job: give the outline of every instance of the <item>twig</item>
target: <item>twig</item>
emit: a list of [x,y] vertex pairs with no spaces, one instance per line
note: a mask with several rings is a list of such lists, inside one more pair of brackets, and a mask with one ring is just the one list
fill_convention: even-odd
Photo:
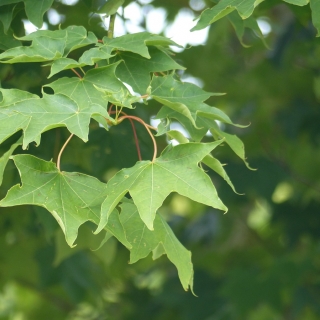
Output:
[[125,119],[132,119],[137,121],[144,125],[144,126],[148,132],[153,142],[154,146],[154,152],[152,160],[152,162],[154,162],[156,158],[157,154],[157,145],[154,137],[149,128],[150,126],[146,124],[143,120],[135,116],[125,115],[118,119],[119,122],[123,121]]
[[112,14],[114,15],[110,15],[109,27],[108,32],[108,38],[112,39],[113,37],[114,32],[114,28],[115,22],[116,14]]
[[60,164],[61,156],[64,150],[69,142],[73,136],[75,134],[71,134],[62,147],[58,155],[57,162],[57,167],[60,172]]
[[81,75],[73,68],[71,68],[72,71],[81,79],[82,79]]

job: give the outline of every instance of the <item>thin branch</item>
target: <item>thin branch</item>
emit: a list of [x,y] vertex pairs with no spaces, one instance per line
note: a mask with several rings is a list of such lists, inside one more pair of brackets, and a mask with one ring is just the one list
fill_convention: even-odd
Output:
[[114,28],[115,22],[116,14],[112,14],[114,15],[110,15],[109,27],[108,32],[108,38],[112,39],[113,37],[114,32]]
[[71,68],[72,71],[81,79],[82,79],[81,75],[73,68]]
[[62,147],[58,155],[57,162],[57,167],[60,172],[60,164],[61,156],[64,150],[69,142],[73,136],[75,134],[71,134]]
[[156,158],[157,154],[157,145],[154,137],[149,128],[149,125],[148,125],[141,119],[135,116],[125,115],[121,117],[117,120],[120,122],[127,118],[128,119],[132,119],[137,121],[144,125],[144,126],[148,132],[153,142],[154,146],[154,152],[152,160],[152,162],[154,162]]

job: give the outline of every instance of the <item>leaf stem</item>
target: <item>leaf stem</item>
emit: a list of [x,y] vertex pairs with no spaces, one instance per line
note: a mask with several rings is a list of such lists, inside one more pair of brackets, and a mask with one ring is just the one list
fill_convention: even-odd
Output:
[[61,156],[64,150],[69,142],[73,136],[75,134],[71,134],[62,147],[58,155],[57,160],[57,167],[60,172],[60,164]]
[[109,27],[108,32],[108,38],[112,39],[113,38],[114,30],[115,22],[116,14],[112,14],[114,15],[110,15]]
[[137,121],[144,125],[144,126],[148,132],[153,142],[154,148],[154,152],[152,160],[152,162],[154,162],[156,158],[157,154],[157,145],[154,137],[149,128],[150,126],[146,124],[143,120],[138,117],[129,115],[125,115],[119,118],[118,117],[118,122],[120,122],[127,118],[128,119],[132,119]]
[[73,68],[71,68],[72,71],[81,79],[82,79],[81,75]]

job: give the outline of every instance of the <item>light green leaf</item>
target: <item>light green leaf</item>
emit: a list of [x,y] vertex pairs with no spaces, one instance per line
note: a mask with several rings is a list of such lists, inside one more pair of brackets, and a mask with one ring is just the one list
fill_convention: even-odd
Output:
[[119,59],[121,59],[124,61],[119,66],[116,71],[116,75],[123,81],[127,83],[131,86],[134,91],[140,93],[141,95],[145,94],[148,87],[150,83],[151,79],[150,72],[161,72],[178,69],[184,70],[185,68],[176,63],[169,55],[162,51],[154,47],[150,47],[149,51],[151,58],[147,59],[139,55],[128,52],[120,52],[118,55]]
[[86,50],[80,58],[79,61],[79,63],[83,63],[87,65],[93,65],[97,62],[104,59],[108,59],[114,56],[115,55],[111,55],[107,50],[103,50],[104,48],[102,47],[98,47],[100,48],[92,48],[88,50]]
[[153,231],[153,222],[156,212],[168,195],[172,192],[176,192],[193,200],[221,210],[227,211],[227,209],[218,196],[215,188],[210,179],[197,164],[216,147],[223,141],[219,141],[207,144],[195,143],[184,144],[176,146],[165,152],[153,162],[149,161],[139,161],[132,168],[120,170],[108,183],[107,186],[108,196],[102,205],[101,214],[101,220],[96,232],[102,230],[108,220],[108,216],[121,200],[128,191],[138,209],[141,218],[149,229]]
[[[218,120],[226,123],[235,125],[226,114],[217,108],[209,106],[202,102],[214,95],[222,95],[218,93],[210,93],[206,92],[197,86],[191,83],[177,81],[171,76],[166,76],[162,77],[153,77],[151,84],[152,90],[151,94],[153,98],[171,109],[163,108],[158,113],[157,118],[175,118],[180,121],[180,114],[189,119],[193,125],[198,129],[200,128],[196,121],[199,116],[214,120]],[[237,125],[236,126],[242,127],[243,126]]]
[[39,30],[21,38],[18,40],[25,41],[32,41],[31,47],[23,46],[7,51],[0,55],[0,59],[4,63],[27,62],[36,62],[49,61],[61,58],[63,56],[67,56],[71,51],[92,44],[97,43],[97,39],[92,32],[87,33],[86,29],[81,26],[70,26],[65,29],[52,31],[48,30]]
[[54,60],[62,57],[65,47],[65,43],[60,40],[44,38],[43,36],[38,38],[34,39],[30,47],[25,46],[17,47],[10,49],[0,54],[0,63],[6,63],[29,62],[40,62]]
[[312,12],[312,20],[313,24],[317,30],[317,37],[319,37],[320,35],[320,1],[318,0],[310,0],[310,5]]
[[284,1],[291,4],[301,6],[307,5],[309,2],[309,0],[282,0]]
[[[91,221],[97,224],[99,220],[101,203],[106,196],[106,189],[105,184],[93,177],[78,173],[74,173],[60,172],[53,162],[48,162],[30,155],[17,155],[12,157],[19,171],[21,178],[22,186],[16,185],[9,190],[5,198],[0,203],[0,207],[7,207],[27,204],[41,206],[47,209],[57,221],[65,234],[67,243],[72,247],[77,237],[79,227],[86,221]],[[131,247],[125,236],[118,214],[112,214],[110,221],[104,228],[117,237],[119,241],[129,248]]]
[[124,4],[125,0],[107,0],[107,2],[96,12],[101,14],[105,14],[108,16],[112,15],[116,13],[119,7],[120,7]]
[[86,108],[88,105],[93,104],[99,105],[106,109],[108,102],[107,95],[96,88],[103,89],[108,92],[116,93],[121,91],[128,92],[127,88],[119,81],[115,75],[115,70],[119,63],[118,61],[117,63],[102,67],[89,70],[82,79],[77,77],[67,78],[68,77],[61,78],[54,82],[45,86],[51,87],[56,94],[63,94],[74,100],[80,108]]
[[104,93],[106,98],[108,101],[116,106],[124,107],[132,109],[133,108],[132,104],[141,100],[141,98],[139,97],[134,96],[125,88],[121,88],[118,92],[114,92],[95,86],[96,89]]
[[193,279],[193,266],[191,260],[191,252],[186,249],[179,241],[174,234],[169,226],[161,215],[157,214],[154,223],[154,231],[148,230],[140,218],[136,206],[129,203],[125,203],[121,204],[121,210],[120,219],[126,233],[128,241],[131,243],[132,247],[130,250],[130,263],[133,263],[147,256],[152,251],[160,247],[162,249],[156,256],[158,259],[160,253],[166,253],[169,260],[176,266],[182,286],[187,291],[190,287],[192,291]]
[[105,109],[97,105],[87,104],[84,108],[79,108],[75,102],[67,97],[62,95],[51,95],[43,94],[43,98],[18,89],[0,89],[1,96],[0,107],[0,144],[2,142],[19,130],[23,130],[23,149],[25,149],[30,142],[35,141],[40,144],[40,137],[41,133],[50,129],[63,126],[66,126],[70,132],[75,134],[84,141],[88,141],[88,136],[90,117],[94,114],[100,114],[107,118],[111,119]]
[[142,56],[149,59],[150,55],[147,47],[151,45],[155,46],[159,45],[160,46],[167,46],[171,45],[181,47],[173,41],[165,37],[160,36],[151,34],[147,32],[140,32],[142,33],[129,34],[119,37],[110,39],[104,36],[103,41],[105,48],[109,50],[110,52],[114,50],[125,51],[133,52]]
[[70,69],[75,68],[79,68],[85,66],[85,64],[81,64],[75,60],[74,59],[66,58],[61,58],[59,59],[54,61],[51,66],[51,71],[49,76],[47,77],[49,78],[58,73],[61,71]]
[[1,186],[3,179],[3,174],[6,166],[8,162],[10,157],[15,150],[18,146],[22,145],[22,138],[20,138],[16,143],[12,144],[9,150],[3,154],[0,158],[0,186]]
[[32,0],[23,0],[25,4],[25,10],[28,18],[33,24],[39,28],[41,28],[43,23],[43,17],[44,13],[50,9],[54,0],[36,0],[38,1]]
[[246,160],[245,155],[245,151],[243,142],[235,135],[229,134],[220,130],[218,126],[215,126],[210,129],[211,132],[214,137],[218,139],[225,139],[225,141],[235,153],[238,157],[242,159],[247,167],[252,170],[256,170],[250,167]]
[[243,1],[235,0],[220,0],[215,6],[210,9],[207,9],[202,12],[199,20],[196,26],[191,29],[191,31],[201,30],[202,29],[232,12],[232,11],[237,10],[242,19],[248,18],[253,12],[255,7],[265,0],[241,0]]

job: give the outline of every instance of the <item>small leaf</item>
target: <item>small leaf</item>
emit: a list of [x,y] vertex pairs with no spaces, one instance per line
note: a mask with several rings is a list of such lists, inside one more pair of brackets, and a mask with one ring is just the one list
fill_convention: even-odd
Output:
[[210,130],[213,136],[214,136],[219,139],[224,138],[226,142],[239,158],[241,158],[244,162],[248,169],[254,170],[256,169],[251,168],[247,162],[245,156],[244,144],[243,143],[236,135],[229,134],[220,130],[218,126],[216,126],[210,129]]
[[21,45],[21,42],[15,39],[11,30],[10,29],[5,33],[3,29],[3,26],[0,22],[0,50],[7,50],[18,46]]
[[[27,204],[41,206],[47,209],[52,214],[59,224],[65,235],[67,243],[72,247],[77,237],[79,227],[86,221],[91,221],[97,224],[99,220],[101,203],[106,195],[106,191],[105,184],[93,177],[78,173],[59,172],[54,163],[45,161],[30,155],[17,155],[12,157],[18,169],[21,176],[22,186],[16,185],[9,190],[5,198],[0,201],[0,207],[7,207]],[[131,245],[127,240],[118,215],[113,216],[109,224],[105,225],[106,230],[113,234],[121,242],[130,249]]]
[[1,7],[0,14],[0,20],[2,23],[4,32],[6,35],[10,27],[13,15],[13,12],[16,5],[14,4],[10,4],[12,5],[9,5]]
[[119,7],[120,7],[124,4],[125,0],[107,0],[107,2],[96,12],[101,14],[105,14],[108,16],[112,15],[116,13]]
[[176,192],[193,200],[221,210],[227,211],[226,207],[219,198],[215,188],[210,179],[197,164],[208,154],[223,141],[219,141],[207,144],[195,143],[190,143],[176,146],[165,152],[153,162],[149,161],[139,161],[132,168],[120,170],[108,183],[107,186],[108,195],[101,208],[101,220],[96,233],[103,229],[108,220],[108,216],[121,200],[128,191],[139,211],[141,218],[149,229],[153,231],[153,222],[156,212],[168,195],[172,192]]
[[16,143],[12,144],[9,150],[3,154],[0,158],[0,186],[1,186],[3,179],[3,174],[6,166],[8,162],[10,157],[15,150],[18,146],[22,145],[22,138],[20,138]]
[[284,1],[291,4],[301,6],[307,5],[309,2],[309,0],[282,0]]
[[[157,214],[154,223],[154,231],[148,230],[140,218],[136,206],[129,203],[121,203],[121,209],[120,220],[125,230],[128,240],[132,244],[132,249],[130,249],[130,263],[134,263],[139,260],[146,257],[153,250],[158,249],[154,257],[158,258],[161,254],[166,253],[169,260],[176,266],[182,286],[187,291],[190,287],[192,291],[193,279],[193,266],[191,260],[191,252],[186,249],[179,241],[174,234],[169,226],[161,215]],[[159,252],[159,247],[161,248]]]
[[202,29],[232,12],[232,11],[237,10],[242,19],[247,19],[253,12],[255,7],[265,0],[245,0],[241,1],[237,0],[220,0],[215,6],[210,9],[207,9],[202,12],[199,20],[196,26],[191,29],[191,31],[201,30]]
[[151,45],[155,46],[159,45],[160,46],[167,46],[171,45],[181,47],[173,41],[165,37],[160,36],[151,34],[147,32],[140,32],[142,33],[129,34],[119,37],[110,39],[104,36],[103,41],[105,48],[111,51],[115,50],[132,52],[140,55],[150,60],[150,55],[147,46]]

